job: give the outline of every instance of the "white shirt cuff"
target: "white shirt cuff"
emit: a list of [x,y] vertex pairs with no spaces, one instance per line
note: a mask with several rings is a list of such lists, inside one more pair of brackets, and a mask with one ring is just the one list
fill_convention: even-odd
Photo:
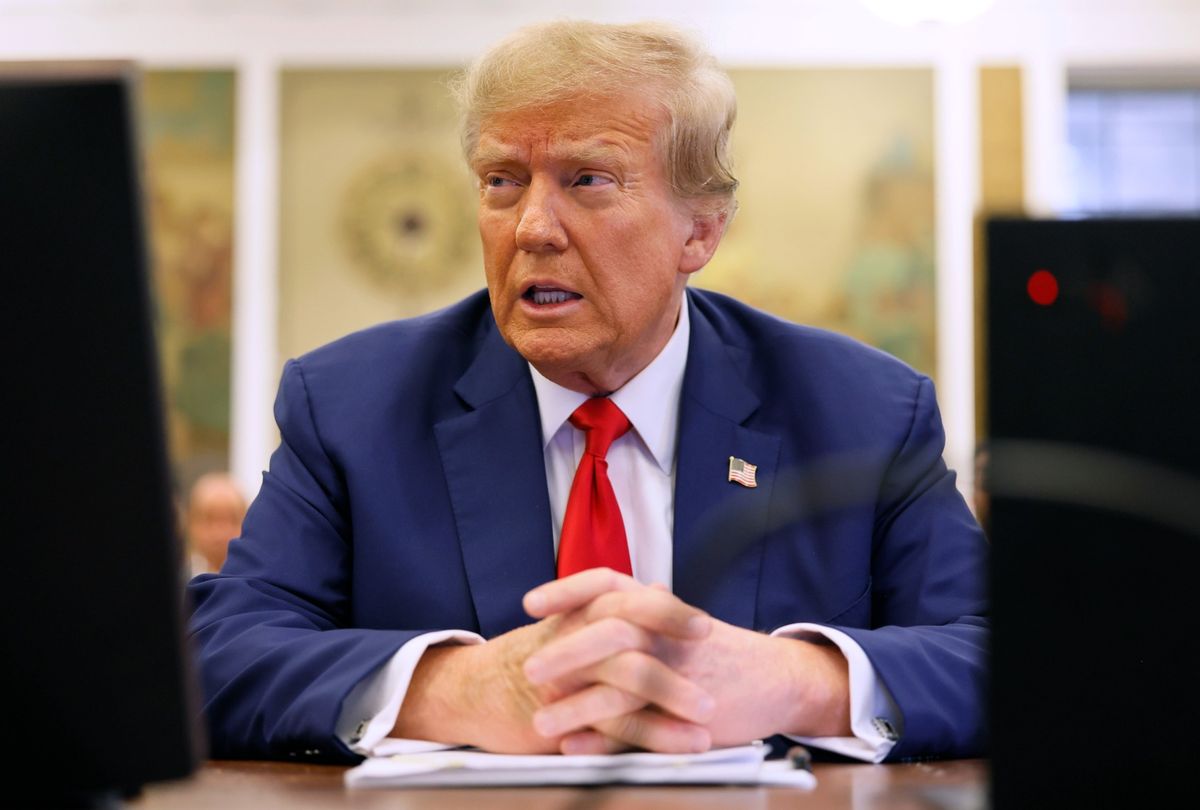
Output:
[[458,630],[442,630],[417,636],[402,646],[386,664],[359,682],[344,700],[336,727],[336,736],[355,753],[366,756],[384,756],[444,749],[452,746],[429,741],[387,738],[395,723],[414,671],[421,657],[428,647],[444,643],[475,644],[484,642],[483,637],[473,632]]
[[851,729],[855,737],[821,737],[813,738],[788,735],[792,740],[856,759],[879,763],[887,756],[904,731],[901,714],[890,693],[877,676],[873,667],[862,648],[846,634],[838,630],[810,623],[795,623],[775,629],[770,635],[804,639],[820,636],[836,645],[848,661]]

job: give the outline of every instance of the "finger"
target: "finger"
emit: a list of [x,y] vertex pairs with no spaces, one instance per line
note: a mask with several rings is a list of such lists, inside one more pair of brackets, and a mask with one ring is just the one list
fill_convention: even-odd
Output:
[[626,704],[618,706],[610,695],[604,705],[588,700],[574,701],[575,695],[585,694],[595,686],[607,686],[639,699],[642,705],[651,704],[684,720],[696,723],[707,722],[717,710],[715,700],[703,689],[652,656],[634,651],[617,654],[588,669],[572,674],[572,679],[578,675],[592,684],[542,707],[535,713],[550,734],[568,733],[601,720],[629,710]]
[[627,744],[591,730],[587,730],[564,736],[560,742],[560,752],[565,755],[601,755],[618,753],[629,751],[631,747]]
[[636,651],[622,653],[610,658],[591,668],[590,672],[597,682],[605,683],[642,698],[649,703],[684,720],[696,723],[704,723],[710,720],[716,712],[716,701],[705,689],[675,671],[658,659],[650,655]]
[[652,632],[683,640],[698,640],[707,637],[712,629],[712,622],[705,612],[685,602],[668,592],[651,587],[645,587],[637,590],[607,592],[598,596],[580,610],[586,621],[591,622],[610,617],[617,617],[638,625]]
[[664,753],[700,753],[709,749],[712,743],[711,736],[706,728],[679,720],[649,709],[639,711],[598,723],[594,730],[611,740],[625,743],[635,748]]
[[559,679],[571,672],[591,666],[625,651],[649,651],[653,643],[653,638],[650,633],[635,624],[616,618],[607,618],[585,625],[574,631],[550,642],[526,660],[523,667],[526,676],[531,683],[540,684]]
[[523,600],[523,608],[532,618],[540,618],[582,607],[603,593],[616,590],[633,590],[645,587],[629,576],[604,567],[585,571],[538,586],[527,593]]
[[646,707],[646,700],[606,684],[594,684],[547,705],[535,712],[532,719],[534,729],[538,734],[548,738],[585,730],[597,722],[609,720]]

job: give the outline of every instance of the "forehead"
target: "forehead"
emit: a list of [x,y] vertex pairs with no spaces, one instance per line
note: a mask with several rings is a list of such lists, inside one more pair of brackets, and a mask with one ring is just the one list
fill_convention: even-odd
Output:
[[212,482],[203,482],[196,487],[191,497],[189,506],[193,512],[204,513],[226,510],[239,510],[243,502],[241,495],[232,484],[214,481]]
[[631,95],[575,98],[548,105],[524,108],[488,116],[481,121],[479,139],[471,159],[472,165],[509,160],[528,162],[537,157],[566,160],[610,157],[632,159],[651,153],[658,146],[657,136],[666,126],[666,116],[660,107],[646,97]]

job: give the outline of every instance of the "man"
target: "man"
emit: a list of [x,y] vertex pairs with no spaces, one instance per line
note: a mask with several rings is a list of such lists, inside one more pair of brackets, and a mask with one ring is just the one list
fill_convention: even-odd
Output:
[[185,509],[185,532],[191,552],[192,575],[219,571],[224,563],[229,542],[239,534],[246,509],[245,500],[236,482],[229,474],[221,472],[212,472],[199,476],[190,488]]
[[735,106],[730,81],[695,43],[666,26],[556,23],[520,31],[472,65],[461,85],[466,156],[477,179],[487,291],[439,313],[360,332],[286,365],[276,406],[282,440],[222,575],[195,580],[193,632],[200,648],[213,746],[218,755],[342,757],[372,751],[386,737],[518,752],[693,751],[782,734],[862,759],[979,753],[985,628],[982,577],[984,542],[941,460],[943,437],[930,382],[891,358],[834,335],[787,324],[718,295],[685,290],[687,279],[713,256],[735,206],[727,143]]

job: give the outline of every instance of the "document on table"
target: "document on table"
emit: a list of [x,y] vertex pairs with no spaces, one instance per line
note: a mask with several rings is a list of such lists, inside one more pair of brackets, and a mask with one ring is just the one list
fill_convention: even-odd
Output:
[[438,787],[633,784],[717,784],[776,785],[812,789],[817,784],[812,772],[795,767],[787,760],[766,760],[769,749],[763,742],[744,746],[718,749],[699,754],[630,753],[611,755],[517,755],[493,754],[471,749],[460,749],[371,757],[345,774],[346,786],[354,788],[391,787]]

